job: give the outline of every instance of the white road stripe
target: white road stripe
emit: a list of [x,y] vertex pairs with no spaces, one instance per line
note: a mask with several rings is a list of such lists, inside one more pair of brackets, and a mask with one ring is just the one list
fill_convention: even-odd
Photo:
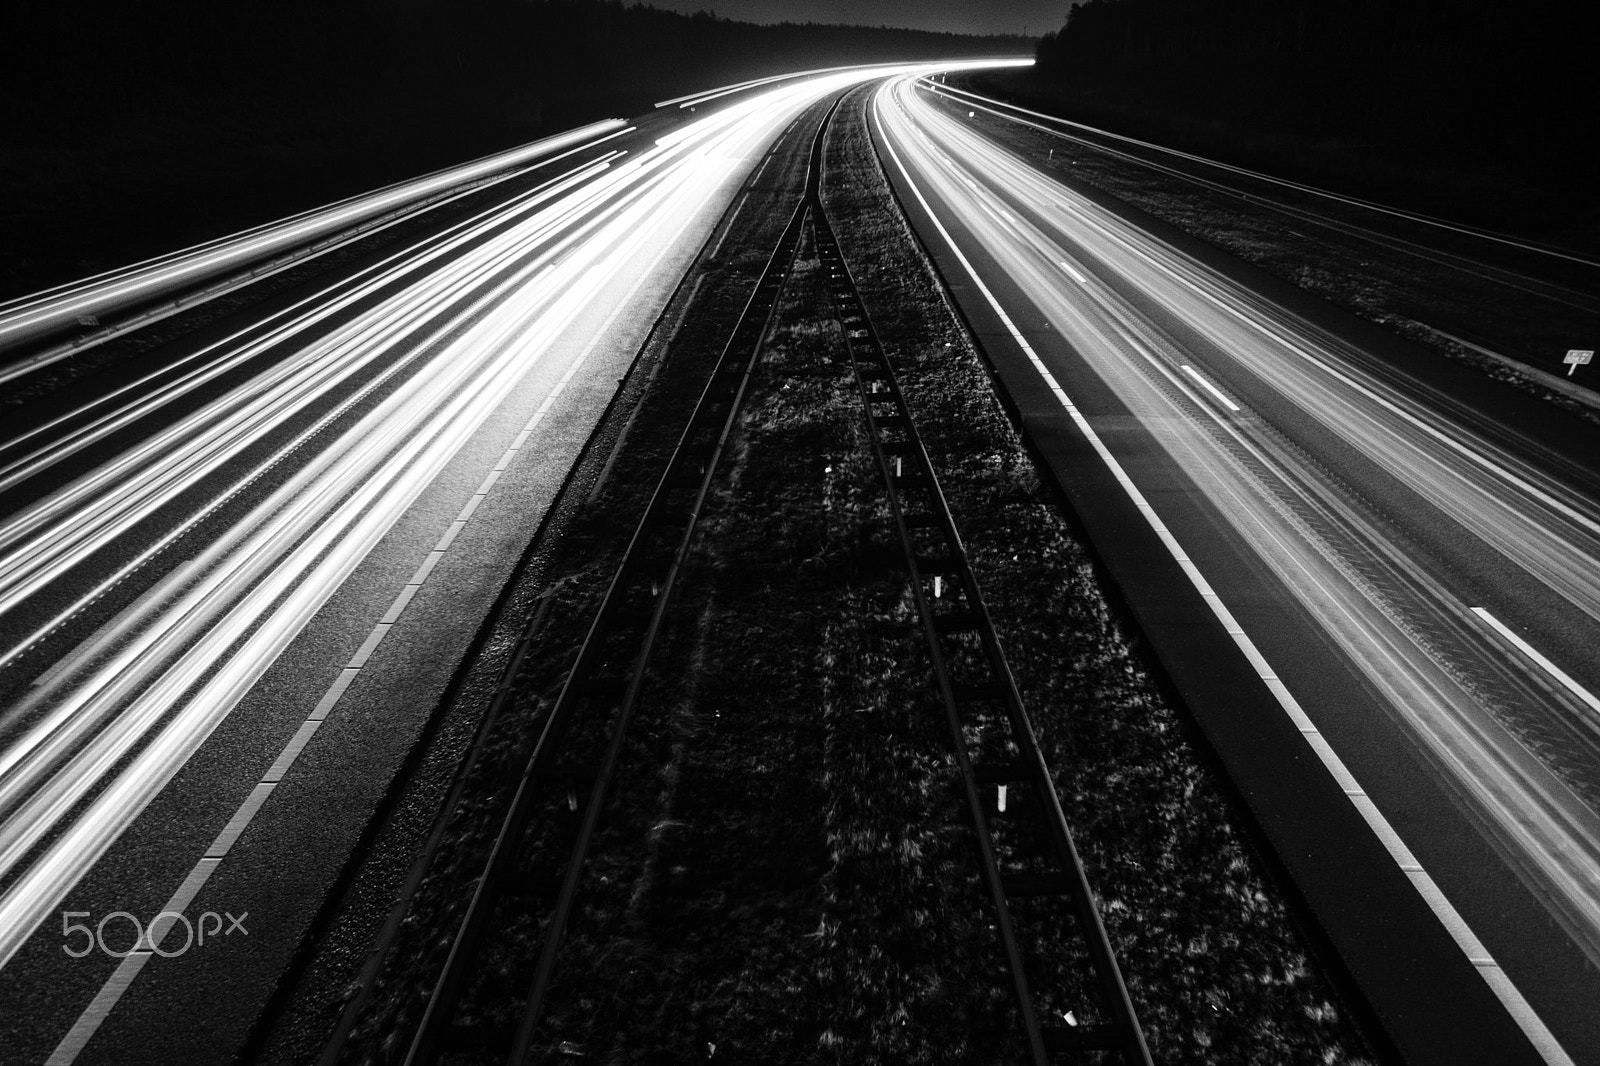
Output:
[[420,585],[408,583],[402,590],[383,617],[379,622],[391,624],[397,621],[419,589]]
[[[206,852],[203,858],[220,860],[225,857],[238,838],[277,786],[275,781],[271,782],[264,780],[257,784]],[[301,735],[297,731],[296,740]]]
[[1230,400],[1217,388],[1200,374],[1191,366],[1187,364],[1182,364],[1180,369],[1211,393],[1217,400],[1233,412],[1237,412],[1241,409]]
[[[987,105],[993,104],[1055,123],[1074,127],[1092,134],[1199,163],[1241,176],[1383,214],[1433,226],[1533,252],[1590,266],[1596,265],[1597,260],[1557,248],[1523,241],[1514,237],[1396,208],[1257,172],[1165,146],[1115,133],[978,95],[955,87],[929,82],[927,87],[934,92],[963,98],[958,101],[961,105],[981,109],[1002,119],[1118,154],[1124,154],[1017,116]],[[1190,180],[1211,184],[1190,174],[1179,174]],[[1253,199],[1251,195],[1233,190],[1246,200]]]
[[[883,141],[902,176],[952,253],[1097,454],[1216,616],[1332,775],[1342,785],[1357,810],[1466,957],[1471,962],[1533,1046],[1550,1066],[1576,1066],[1570,1057],[1403,842],[1398,833],[1360,788],[1354,777],[1301,708],[1158,515],[1017,328],[936,215],[887,136]],[[881,121],[881,93],[875,100]]]
[[1472,607],[1472,611],[1489,625],[1502,637],[1514,646],[1593,711],[1600,714],[1600,700],[1569,675],[1563,671],[1485,609],[1481,607]]

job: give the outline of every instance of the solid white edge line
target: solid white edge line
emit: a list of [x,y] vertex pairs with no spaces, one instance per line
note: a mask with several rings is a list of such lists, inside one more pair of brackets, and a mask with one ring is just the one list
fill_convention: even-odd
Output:
[[[1286,687],[1276,678],[1259,651],[1173,537],[1118,462],[1025,339],[933,211],[885,132],[882,141],[902,176],[950,250],[1085,437],[1180,566],[1293,721],[1335,780],[1345,784],[1347,797],[1464,954],[1542,1058],[1551,1066],[1576,1066],[1561,1045],[1406,846],[1394,828],[1364,793],[1347,767],[1317,731]],[[874,100],[874,109],[881,109],[884,88]]]
[[1472,606],[1471,611],[1481,618],[1501,636],[1525,655],[1593,711],[1600,714],[1600,699],[1590,692],[1484,608]]
[[1215,386],[1191,366],[1187,364],[1181,364],[1180,369],[1186,373],[1209,392],[1232,412],[1238,412],[1242,410]]

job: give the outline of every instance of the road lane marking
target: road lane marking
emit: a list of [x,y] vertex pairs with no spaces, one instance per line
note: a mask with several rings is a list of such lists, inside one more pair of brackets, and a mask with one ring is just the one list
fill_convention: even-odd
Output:
[[1209,303],[1253,331],[1280,345],[1317,369],[1365,397],[1471,463],[1531,496],[1593,534],[1600,536],[1600,523],[1575,509],[1509,468],[1439,430],[1376,391],[1266,324],[1244,313],[1198,282],[1202,279],[1212,285],[1219,284],[1215,272],[1201,271],[1192,278],[1175,272],[1148,252],[1129,243],[1107,229],[1105,235],[1157,272]]
[[1188,364],[1181,364],[1180,369],[1211,393],[1217,400],[1233,412],[1238,412],[1242,409],[1235,404],[1214,385]]
[[[207,737],[211,729],[255,682],[302,625],[341,584],[401,508],[365,512],[351,528],[360,536],[345,537],[350,549],[340,544],[339,572],[322,557],[334,527],[326,525],[314,539],[301,539],[293,548],[292,562],[279,565],[269,578],[249,590],[244,609],[227,615],[228,628],[211,627],[203,633],[204,651],[228,642],[235,632],[249,631],[286,586],[292,595],[271,626],[260,626],[247,633],[249,655],[236,655],[215,671],[193,648],[183,650],[182,665],[192,674],[208,670],[204,691],[182,703],[179,716],[161,723],[162,735],[135,755],[134,762],[118,773],[111,789],[103,794],[113,803],[96,799],[95,818],[79,818],[69,832],[50,844],[49,861],[36,862],[24,874],[21,891],[10,885],[0,900],[0,951],[7,958],[42,926],[55,897],[64,897],[82,873],[107,848]],[[627,212],[619,215],[616,207],[594,217],[583,230],[599,229],[611,215],[632,223],[618,229],[627,236],[613,249],[608,241],[596,254],[606,254],[639,275],[618,308],[630,303],[643,285],[658,281],[666,256],[679,257],[691,232],[697,240],[707,209],[724,205],[705,194],[705,182],[691,179],[707,175],[695,157],[675,162],[665,175],[675,181],[659,187],[671,193],[666,205],[683,211],[649,212],[651,184],[627,193],[620,204]],[[382,456],[387,467],[399,472],[419,452],[432,448],[427,469],[418,466],[406,471],[410,476],[381,480],[369,478],[358,495],[337,499],[339,512],[353,514],[373,496],[387,496],[384,502],[400,503],[403,488],[407,507],[443,464],[499,403],[498,389],[469,388],[451,392],[447,408],[430,405],[439,428],[429,439],[414,435],[401,450],[383,451],[396,433],[386,428],[384,441],[376,438],[358,452],[359,457]],[[105,742],[94,738],[99,748],[130,748],[140,727],[164,714],[162,692],[145,689],[138,694],[140,715],[123,715]],[[527,349],[496,351],[497,376],[490,384],[510,389],[521,377],[530,353],[538,350],[530,336]],[[596,300],[604,276],[596,270],[584,270],[580,284],[569,285],[556,304],[564,315],[576,315],[574,304]],[[6,823],[0,838],[7,861],[17,849],[15,841],[28,831],[42,838],[42,817]],[[75,788],[81,796],[98,778],[88,774],[63,774],[48,783],[59,794]],[[488,320],[495,329],[495,343],[509,342],[506,317],[533,322],[544,320],[543,316],[517,315],[511,309]],[[312,573],[313,565],[328,573],[327,580],[305,580],[294,576]],[[770,127],[763,122],[751,129],[752,138],[770,139]],[[161,681],[171,689],[183,679],[172,671]],[[645,253],[645,239],[660,242],[654,256]],[[253,536],[275,536],[288,543],[280,527]],[[448,377],[430,384],[441,396]],[[464,407],[474,418],[470,420],[451,417]],[[175,643],[183,631],[160,635],[169,643]],[[562,239],[561,249],[577,241],[582,234]],[[53,814],[42,801],[32,804],[46,815]],[[582,342],[582,327],[573,333],[573,346]],[[136,661],[135,655],[123,655],[115,665]],[[581,207],[563,211],[562,218],[581,212]],[[186,627],[189,633],[199,631],[199,625],[191,621]],[[31,911],[21,920],[11,920],[18,911]],[[617,290],[628,284],[626,277],[618,277]],[[605,314],[605,307],[594,307],[597,316]],[[278,526],[287,525],[290,519],[275,520]],[[56,811],[66,811],[66,804],[57,804]],[[615,190],[621,178],[606,187]],[[188,597],[196,600],[203,589]],[[539,330],[541,336],[555,327]]]
[[1525,655],[1593,711],[1600,715],[1600,700],[1569,675],[1562,670],[1484,608],[1472,606],[1471,611],[1482,619],[1502,637]]
[[[1268,325],[1246,314],[1195,280],[1174,272],[1147,252],[1106,231],[1108,238],[1119,242],[1128,253],[1142,260],[1153,269],[1235,319],[1246,327],[1281,346],[1308,364],[1376,404],[1474,465],[1520,490],[1595,535],[1600,536],[1600,524],[1490,457],[1436,428],[1331,363],[1326,357],[1336,355],[1330,351],[1319,356]],[[1214,285],[1220,276],[1196,274]]]
[[[1566,1052],[1423,867],[1318,730],[1151,505],[1033,349],[935,213],[887,135],[881,141],[935,229],[1060,404],[1265,683],[1374,834],[1532,1045],[1550,1066],[1576,1066]],[[882,125],[881,95],[874,100]]]
[[[254,788],[206,852],[202,859],[223,859],[262,806],[277,787],[277,782],[263,779]],[[296,745],[292,739],[285,753]],[[314,727],[320,726],[320,722],[310,723]],[[294,739],[299,739],[301,734],[297,732]],[[277,768],[276,762],[273,769]]]
[[[723,244],[728,236],[733,231],[734,227],[729,225],[719,237],[708,258],[714,259],[720,254]],[[738,218],[738,213],[744,206],[749,194],[748,190],[740,196],[731,213],[727,216],[730,220]],[[759,175],[752,179],[746,184],[753,186]],[[763,163],[762,170],[764,171],[766,164]]]
[[1071,265],[1064,260],[1059,262],[1060,267],[1081,285],[1088,285],[1088,279]]
[[[389,632],[421,585],[425,584],[467,521],[460,518],[453,521],[391,606],[278,755],[163,910],[181,914],[236,841],[241,836]],[[588,342],[548,393],[475,494],[474,500],[489,492],[524,447],[624,309],[629,308],[673,245],[669,241],[592,335]],[[152,951],[141,947],[126,956],[61,1040],[47,1061],[47,1066],[71,1066],[133,982],[151,955]],[[469,503],[468,518],[478,509]]]
[[326,719],[325,715],[323,718],[309,718],[301,724],[300,728],[263,777],[261,782],[276,784],[285,775]]
[[[458,258],[451,264],[438,266],[426,284],[432,286],[466,268],[488,245],[474,246],[476,228],[489,219],[488,211],[449,228],[424,247],[396,253],[369,269],[354,289],[324,291],[333,301],[314,307],[315,295],[277,314],[261,325],[271,327],[221,361],[221,367],[242,365],[241,360],[300,332],[394,283],[408,272],[421,270],[431,263],[441,263],[453,252]],[[0,666],[15,660],[43,638],[210,516],[232,493],[191,514],[142,552],[126,562],[27,637],[0,654]],[[392,362],[382,373],[293,438],[284,440],[237,483],[236,491],[264,473],[326,428],[410,359]],[[545,183],[508,201],[501,209],[518,217],[529,207],[578,188],[585,179],[605,168],[595,163]],[[0,488],[57,460],[63,449],[49,446],[37,449],[25,464],[10,466],[0,480]],[[85,440],[99,439],[107,427],[122,425],[144,406],[132,405],[72,435],[75,440],[64,454],[75,452]],[[214,365],[186,372],[181,380],[158,391],[159,407],[220,373]],[[224,351],[224,346],[254,331],[246,328],[181,360],[177,366],[209,353]],[[284,364],[263,380],[278,383],[294,377],[293,364]],[[408,319],[413,313],[408,307],[400,313]],[[55,506],[60,506],[66,498],[56,495]]]
[[[391,629],[393,624],[380,621],[373,628],[362,645],[348,663],[346,668],[358,670],[364,667],[383,639]],[[451,526],[451,536],[458,532],[462,524],[456,523]]]

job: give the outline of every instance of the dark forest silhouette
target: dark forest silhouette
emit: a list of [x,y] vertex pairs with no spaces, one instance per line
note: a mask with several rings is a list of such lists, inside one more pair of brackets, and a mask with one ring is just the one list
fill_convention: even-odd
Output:
[[900,30],[808,25],[758,26],[598,0],[167,0],[151,4],[79,5],[23,0],[0,14],[0,144],[0,299],[266,221],[599,118],[637,114],[664,98],[753,77],[816,66],[995,53],[1027,54],[1030,42]]
[[[811,25],[754,26],[701,15],[685,16],[610,0],[275,0],[167,0],[157,4],[94,5],[92,17],[76,5],[31,2],[2,16],[7,44],[0,85],[20,106],[8,116],[8,139],[66,140],[100,129],[108,117],[137,107],[184,115],[244,111],[317,122],[317,109],[353,105],[381,111],[403,107],[454,113],[458,121],[485,128],[506,122],[527,127],[546,115],[591,117],[597,102],[624,110],[647,106],[662,95],[800,67],[993,52],[997,41],[911,30]],[[1024,41],[1001,39],[1009,52],[1025,51]]]
[[1556,0],[1490,4],[1483,0],[1091,0],[1073,5],[1064,27],[1039,41],[1034,70],[981,76],[978,83],[1066,117],[1335,189],[1581,249],[1600,249],[1600,214],[1589,157],[1597,122],[1594,17],[1587,6]]
[[1493,4],[1454,0],[1089,0],[1072,8],[1064,29],[1041,40],[1037,52],[1041,74],[1064,86],[1174,99],[1192,114],[1245,119],[1275,130],[1371,143],[1409,145],[1413,153],[1516,166],[1573,165],[1593,136],[1596,117],[1593,22],[1584,5],[1545,0]]

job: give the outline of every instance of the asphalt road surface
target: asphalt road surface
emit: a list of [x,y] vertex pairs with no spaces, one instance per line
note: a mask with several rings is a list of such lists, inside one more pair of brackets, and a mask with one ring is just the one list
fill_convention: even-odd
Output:
[[633,128],[546,163],[473,212],[330,269],[171,342],[75,377],[70,358],[45,361],[6,381],[11,414],[0,433],[0,1014],[0,1061],[15,1062],[226,1061],[232,1058],[371,813],[415,739],[679,278],[776,139],[813,101],[877,73],[856,69],[665,106]]
[[[850,72],[666,109],[640,128],[543,165],[492,205],[319,274],[188,335],[58,386],[13,379],[0,462],[0,1060],[122,1062],[231,1058],[683,270],[783,128],[819,96],[868,75]],[[1438,362],[999,150],[962,121],[964,111],[903,79],[887,82],[874,111],[886,170],[1029,430],[1298,886],[1409,1061],[1600,1062],[1600,819],[1599,504],[1595,430]]]
[[1128,600],[1303,893],[1409,1062],[1600,1062],[1600,820],[1595,813],[1600,712],[1600,486],[1594,428],[1456,370],[1178,233],[1050,176],[979,134],[965,105],[902,78],[880,90],[873,113],[886,171],[1038,447],[1055,471]]

